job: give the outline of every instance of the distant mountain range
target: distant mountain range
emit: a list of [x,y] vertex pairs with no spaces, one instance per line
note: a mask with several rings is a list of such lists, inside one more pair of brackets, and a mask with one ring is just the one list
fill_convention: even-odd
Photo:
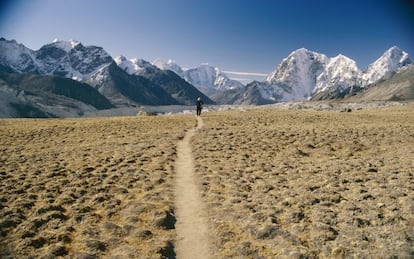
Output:
[[165,70],[171,70],[204,93],[209,96],[213,96],[218,93],[230,90],[238,89],[242,89],[244,85],[238,81],[231,79],[217,67],[214,67],[207,64],[202,64],[195,68],[191,68],[185,70],[175,63],[174,61],[170,60],[167,62],[158,59],[152,63],[159,68]]
[[393,84],[388,87],[404,88],[404,94],[389,89],[384,92],[392,92],[391,98],[403,100],[410,97],[410,73],[413,63],[408,54],[397,47],[390,48],[364,71],[359,70],[355,61],[343,55],[331,58],[325,55],[302,48],[293,52],[280,63],[263,82],[253,82],[245,86],[239,82],[231,79],[218,68],[204,63],[195,68],[183,69],[173,61],[156,60],[152,63],[138,58],[128,59],[122,56],[113,59],[103,48],[95,46],[85,46],[76,41],[55,41],[34,51],[15,41],[0,38],[0,117],[55,117],[80,116],[86,112],[117,107],[149,105],[193,105],[196,97],[203,97],[205,104],[250,104],[257,105],[296,100],[319,100],[343,98],[362,93],[373,98],[376,94],[367,95],[371,88],[378,87],[384,88],[388,80],[398,80],[398,87]]
[[[218,102],[236,104],[264,104],[287,101],[298,100],[321,100],[342,98],[353,95],[378,82],[387,78],[413,63],[408,54],[397,47],[393,47],[388,50],[378,59],[374,62],[364,71],[359,70],[355,61],[343,55],[339,55],[330,59],[325,55],[302,48],[293,52],[279,64],[275,70],[268,75],[267,79],[263,82],[254,82],[239,90],[231,93],[224,93],[220,96],[215,98]],[[234,98],[237,94],[238,98]]]
[[[70,114],[77,115],[95,109],[106,109],[114,107],[149,105],[187,105],[194,104],[197,97],[203,97],[205,104],[214,104],[212,100],[186,81],[172,72],[157,69],[145,71],[141,73],[129,73],[119,66],[103,48],[94,46],[83,46],[80,42],[72,41],[55,41],[42,47],[38,50],[34,51],[15,41],[0,38],[0,94],[14,98],[1,98],[0,107],[4,107],[0,113],[0,117],[10,117],[29,116],[33,110],[37,117],[41,113],[45,116],[64,116]],[[105,99],[108,105],[104,106],[91,106],[92,100],[86,100],[65,95],[66,101],[59,105],[54,103],[55,109],[48,109],[51,91],[46,91],[42,88],[46,81],[59,82],[59,88],[64,77],[67,87],[78,87],[79,96]],[[95,90],[96,96],[88,95],[91,87]],[[54,90],[53,95],[63,96]],[[38,98],[31,98],[35,91]],[[18,80],[9,80],[17,77],[24,79]],[[15,107],[25,107],[23,111]],[[27,80],[36,76],[34,81]]]

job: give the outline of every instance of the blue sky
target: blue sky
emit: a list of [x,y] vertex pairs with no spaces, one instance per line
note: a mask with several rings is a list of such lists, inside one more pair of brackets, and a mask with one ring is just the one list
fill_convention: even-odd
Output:
[[360,69],[364,69],[390,47],[396,45],[414,57],[414,0],[349,0],[345,1],[331,0],[159,0],[14,0],[0,2],[0,38],[13,39],[33,49],[37,49],[56,38],[63,40],[75,39],[86,45],[101,45],[113,58],[121,54],[129,58],[143,58],[149,61],[159,58],[166,60],[172,59],[184,67],[194,67],[202,63],[208,63],[227,71],[269,73],[291,52],[302,47],[325,54],[330,57],[343,54],[355,60]]

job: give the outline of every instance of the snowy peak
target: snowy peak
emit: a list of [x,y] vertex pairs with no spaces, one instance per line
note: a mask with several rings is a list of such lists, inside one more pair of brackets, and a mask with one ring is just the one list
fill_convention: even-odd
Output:
[[195,86],[204,93],[208,95],[213,95],[220,91],[230,90],[243,87],[241,83],[237,81],[229,79],[227,75],[220,71],[219,67],[213,67],[206,63],[204,63],[195,68],[189,69],[184,72],[184,79]]
[[181,77],[184,78],[184,72],[182,68],[178,65],[177,65],[175,61],[170,59],[166,62],[160,59],[156,59],[151,63],[160,69],[163,70],[169,70],[174,72]]
[[37,68],[36,60],[34,51],[31,50],[23,45],[18,43],[14,40],[10,41],[0,37],[0,64],[9,67],[14,70],[18,72],[29,72],[36,73],[38,69]]
[[328,62],[328,58],[324,55],[316,52],[310,51],[304,48],[302,48],[292,52],[287,58],[283,59],[282,63],[277,67],[275,71],[268,75],[267,80],[270,83],[276,83],[295,80],[293,79],[301,79],[302,82],[307,81],[310,74],[313,74],[322,68],[322,66]]
[[[329,60],[325,55],[302,48],[293,52],[278,65],[274,72],[270,73],[266,80],[267,83],[273,86],[273,94],[272,95],[275,100],[280,100],[287,101],[299,99],[306,99],[310,97],[315,87],[316,79],[317,77],[324,69]],[[269,95],[269,91],[271,88],[267,88],[267,95]]]
[[57,39],[56,38],[53,42],[45,46],[52,46],[63,50],[66,52],[68,52],[75,48],[78,44],[82,44],[79,42],[74,40],[66,41],[61,41]]
[[208,65],[209,64],[202,64],[195,68],[189,69],[188,69],[185,74],[185,79],[190,82],[191,82],[196,86],[204,88],[213,85],[219,73],[219,69]]
[[397,47],[393,47],[388,50],[377,60],[368,67],[367,71],[363,73],[359,70],[355,61],[341,54],[333,58],[329,58],[322,54],[318,53],[302,48],[292,52],[288,57],[286,57],[268,77],[266,81],[267,86],[259,85],[266,94],[261,94],[264,98],[277,101],[301,100],[310,98],[323,99],[340,98],[366,87],[371,84],[388,77],[397,70],[412,63],[408,56],[408,54]]
[[39,68],[43,74],[62,76],[80,80],[88,77],[103,67],[108,65],[113,62],[112,58],[103,48],[95,46],[84,46],[79,42],[71,40],[72,41],[56,41],[49,44],[45,45],[35,52],[37,63],[39,64]]
[[337,56],[332,58],[331,58],[321,74],[317,77],[317,81],[315,87],[314,93],[322,92],[329,90],[334,91],[340,93],[349,88],[360,84],[362,74],[358,68],[355,61],[341,54]]
[[326,66],[323,73],[325,73],[329,74],[331,78],[342,78],[349,79],[355,77],[359,77],[361,73],[360,72],[355,61],[341,54],[331,59],[330,59],[328,64]]
[[409,58],[408,54],[397,47],[395,45],[389,49],[379,58],[375,62],[368,66],[364,76],[365,81],[368,85],[374,83],[382,78],[390,76],[392,72],[397,70],[400,68],[413,63],[411,59]]
[[113,62],[111,56],[104,50],[100,47],[94,46],[83,46],[80,42],[74,41],[55,41],[49,44],[42,46],[39,50],[35,51],[29,49],[15,41],[8,41],[4,39],[0,39],[0,63],[10,67],[17,72],[27,72],[65,77],[81,80],[86,78],[97,71],[101,68],[108,65]]
[[156,71],[159,68],[157,68],[149,62],[144,60],[145,59],[140,59],[136,58],[128,60],[127,58],[121,55],[121,56],[115,58],[114,60],[118,66],[126,72],[131,75],[135,74],[137,75],[141,75],[141,74],[149,71],[150,72]]
[[153,62],[154,65],[163,70],[171,70],[204,93],[208,95],[213,95],[219,92],[243,87],[243,84],[237,81],[231,79],[217,67],[214,67],[206,63],[201,64],[194,68],[188,69],[184,69],[177,65],[175,61],[171,60],[167,62],[158,59]]

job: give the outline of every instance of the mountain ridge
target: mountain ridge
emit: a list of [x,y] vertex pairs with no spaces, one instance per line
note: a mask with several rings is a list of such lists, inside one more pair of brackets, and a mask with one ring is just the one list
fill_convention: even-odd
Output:
[[[329,58],[323,54],[312,51],[302,48],[292,52],[288,57],[284,58],[280,64],[268,76],[264,82],[254,82],[248,85],[237,94],[244,97],[242,102],[246,104],[257,105],[287,101],[302,100],[322,100],[343,98],[349,95],[355,94],[368,86],[381,80],[385,79],[400,69],[413,63],[406,52],[402,51],[398,47],[394,46],[383,53],[379,58],[369,65],[366,71],[361,71],[357,66],[356,62],[342,54],[335,57]],[[246,95],[252,96],[251,86],[259,89],[253,92],[262,95],[258,98],[246,99]],[[224,93],[219,99],[224,102],[235,103],[230,99],[224,97],[228,94]],[[263,100],[258,103],[257,100]],[[236,103],[241,101],[235,100]]]
[[[123,56],[113,58],[100,46],[85,46],[79,41],[54,41],[43,46],[38,50],[32,50],[15,41],[0,38],[0,66],[3,73],[32,74],[46,77],[42,79],[36,78],[35,82],[67,82],[47,77],[66,78],[78,81],[79,85],[73,82],[67,83],[76,87],[91,87],[95,89],[115,107],[147,105],[193,105],[196,97],[202,97],[207,105],[216,102],[220,104],[240,104],[257,105],[299,100],[323,100],[343,98],[357,94],[378,83],[393,77],[400,71],[413,63],[408,54],[395,46],[387,50],[363,71],[359,69],[355,61],[342,54],[332,57],[303,48],[293,51],[277,65],[275,69],[262,82],[254,81],[246,86],[237,81],[231,79],[217,67],[202,64],[194,68],[182,68],[172,60],[165,62],[159,59],[150,62],[139,58],[128,59]],[[17,98],[21,91],[16,90],[31,84],[10,87],[5,74],[0,79],[4,82],[0,91],[25,107],[24,98]],[[83,113],[82,109],[102,109],[93,106],[91,101],[60,94],[56,98],[70,106],[71,99],[79,109],[78,113]],[[57,94],[44,90],[43,101],[50,94]],[[49,112],[45,111],[44,115],[49,116]],[[392,92],[396,97],[400,94]],[[37,113],[37,107],[32,110]],[[31,93],[26,87],[26,92]]]
[[0,42],[0,64],[9,68],[16,73],[33,73],[39,75],[69,78],[89,84],[98,90],[116,106],[157,105],[165,105],[192,104],[197,97],[201,96],[205,99],[206,103],[214,103],[191,85],[190,85],[171,74],[167,73],[163,73],[164,81],[171,82],[176,85],[182,85],[181,89],[159,84],[150,78],[145,74],[132,74],[120,69],[119,70],[112,65],[115,61],[102,47],[94,46],[84,46],[81,42],[73,41],[60,41],[56,40],[43,46],[38,51],[31,50],[23,45],[18,43],[14,40],[9,41],[1,37]]

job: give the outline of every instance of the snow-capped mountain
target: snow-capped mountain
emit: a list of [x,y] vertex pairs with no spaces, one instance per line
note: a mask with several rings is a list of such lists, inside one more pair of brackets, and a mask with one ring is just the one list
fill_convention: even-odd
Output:
[[236,89],[244,86],[241,83],[237,81],[229,79],[224,73],[222,73],[218,67],[214,67],[207,64],[202,64],[197,67],[184,71],[184,76],[185,80],[189,82],[208,95],[214,94],[220,91]]
[[129,60],[121,55],[114,60],[103,48],[95,46],[85,46],[76,41],[55,41],[42,47],[38,50],[34,51],[13,40],[9,41],[1,37],[0,42],[0,67],[3,73],[29,73],[41,76],[53,76],[69,78],[91,85],[107,98],[116,106],[145,104],[153,105],[176,104],[192,104],[198,96],[202,96],[206,103],[213,103],[206,95],[212,96],[221,103],[229,104],[233,103],[242,104],[263,104],[294,100],[341,98],[355,93],[381,80],[386,79],[402,69],[413,63],[407,53],[394,46],[389,49],[363,72],[357,66],[354,60],[342,55],[330,58],[323,54],[302,48],[294,51],[281,62],[271,74],[262,82],[254,82],[244,87],[240,82],[230,79],[218,68],[206,64],[202,64],[196,68],[184,69],[171,60],[167,61],[157,60],[150,62],[137,58]]
[[145,72],[153,72],[157,70],[158,70],[158,68],[149,62],[144,60],[145,59],[140,59],[136,58],[128,60],[127,58],[121,55],[121,56],[116,57],[114,60],[118,66],[129,74],[131,75],[135,74],[138,75],[145,74]]
[[95,46],[84,46],[79,42],[71,40],[72,41],[54,41],[53,43],[45,45],[35,52],[38,63],[42,74],[54,75],[81,80],[85,80],[102,68],[109,65],[113,62],[112,58],[103,48]]
[[56,40],[52,43],[45,45],[36,51],[31,50],[13,40],[9,42],[3,38],[0,41],[0,64],[7,66],[20,73],[27,72],[35,73],[45,75],[53,75],[81,80],[86,79],[103,67],[108,65],[113,62],[110,55],[100,47],[94,46],[83,46],[80,42],[74,41],[58,41]]
[[309,98],[312,94],[315,87],[317,76],[321,74],[324,70],[329,61],[329,60],[325,55],[302,48],[293,52],[286,58],[282,62],[267,78],[266,81],[271,87],[266,89],[265,94],[277,101],[285,101]]
[[14,40],[9,41],[3,38],[0,38],[0,64],[4,66],[9,67],[15,71],[31,73],[36,73],[38,68],[35,56],[35,52],[21,44],[18,43]]
[[325,91],[329,88],[335,87],[336,88],[338,87],[342,89],[348,88],[351,84],[352,85],[360,84],[359,80],[362,75],[357,66],[355,61],[341,54],[330,59],[323,72],[317,77],[316,86],[314,92]]
[[170,59],[166,62],[160,59],[156,59],[151,63],[160,69],[163,70],[168,70],[172,71],[178,75],[183,78],[185,78],[184,71],[179,65],[177,65],[175,61]]
[[115,62],[124,70],[130,74],[134,74],[146,76],[149,73],[154,73],[158,69],[165,71],[172,71],[206,95],[210,96],[216,94],[217,92],[242,88],[244,85],[237,81],[229,79],[219,68],[211,66],[207,64],[202,64],[195,68],[187,69],[183,69],[172,60],[165,62],[160,59],[157,59],[151,63],[142,59],[133,58],[129,60],[122,56],[115,58]]
[[[242,102],[245,104],[261,104],[273,102],[314,99],[318,100],[323,99],[343,98],[344,96],[352,94],[382,79],[386,78],[399,69],[413,63],[406,52],[402,51],[396,47],[392,47],[373,63],[372,63],[364,73],[358,68],[355,61],[343,55],[339,55],[333,58],[329,58],[322,54],[302,48],[292,52],[289,56],[282,61],[273,72],[268,75],[266,81],[262,82],[255,82],[246,86],[245,93],[253,93],[248,88],[255,87],[254,93],[260,93],[260,98],[253,98],[256,100],[261,100],[261,103],[250,102],[246,98]],[[247,96],[239,93],[240,96]]]
[[208,97],[201,92],[196,88],[174,72],[170,70],[162,70],[153,64],[145,60],[136,58],[128,60],[125,56],[120,56],[114,59],[119,67],[131,75],[138,75],[143,77],[149,80],[154,83],[159,85],[168,93],[181,103],[189,105],[193,105],[196,98],[201,97],[206,105],[215,103]]
[[0,42],[0,63],[2,70],[8,73],[32,73],[42,76],[54,76],[68,78],[89,84],[111,101],[113,105],[120,106],[138,105],[142,104],[149,105],[192,104],[198,96],[203,96],[207,103],[213,103],[210,99],[175,74],[161,73],[157,67],[146,61],[141,59],[128,60],[123,56],[116,60],[120,65],[119,67],[112,58],[103,48],[95,46],[85,46],[76,41],[55,41],[42,47],[35,51],[29,49],[15,41],[9,41],[2,38]]
[[351,102],[360,102],[383,101],[410,101],[414,100],[414,65],[407,65],[400,69],[399,69],[388,78],[385,80],[381,80],[365,89],[357,94],[352,96],[347,99]]
[[152,63],[159,68],[165,70],[170,70],[174,72],[183,78],[188,82],[193,85],[205,94],[210,96],[222,91],[238,89],[242,88],[243,84],[238,81],[231,79],[217,67],[212,66],[207,64],[202,64],[195,68],[185,69],[182,68],[173,61],[164,62],[158,59]]
[[400,68],[413,63],[409,57],[407,53],[398,48],[399,47],[394,46],[385,52],[382,56],[369,66],[365,72],[363,77],[367,85],[374,83],[383,78],[391,75],[389,74]]

